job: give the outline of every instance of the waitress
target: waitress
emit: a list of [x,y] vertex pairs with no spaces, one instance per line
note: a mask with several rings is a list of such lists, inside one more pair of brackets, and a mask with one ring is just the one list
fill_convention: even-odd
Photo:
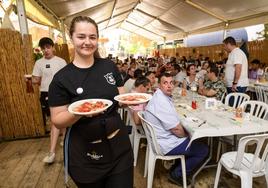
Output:
[[[91,18],[83,16],[78,16],[73,19],[70,26],[70,35],[74,46],[75,52],[74,60],[55,75],[49,89],[49,102],[52,122],[59,128],[69,127],[65,142],[65,165],[68,169],[68,172],[75,183],[78,187],[103,188],[129,188],[133,187],[133,154],[126,127],[117,112],[118,104],[113,97],[124,92],[122,79],[119,71],[114,63],[107,59],[101,59],[98,54],[97,50],[99,34],[97,24]],[[74,115],[68,112],[68,106],[72,103],[79,100],[95,98],[108,99],[113,101],[113,105],[104,112],[90,117]]]

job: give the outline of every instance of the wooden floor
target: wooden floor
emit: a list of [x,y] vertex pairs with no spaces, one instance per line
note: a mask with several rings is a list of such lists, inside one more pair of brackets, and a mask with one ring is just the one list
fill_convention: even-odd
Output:
[[[17,188],[15,187],[23,188],[25,187],[30,188],[34,187],[61,188],[65,187],[64,182],[64,173],[63,162],[62,147],[58,144],[55,164],[49,165],[45,165],[42,161],[48,150],[49,146],[49,138],[38,138],[40,139],[19,140],[21,141],[4,142],[0,143],[0,188]],[[167,172],[162,165],[161,161],[158,161],[156,167],[153,188],[177,188],[178,186],[171,183],[167,180]],[[134,188],[146,188],[146,180],[143,176],[145,147],[140,149],[137,167],[135,167],[134,176]],[[195,186],[197,188],[209,188],[213,184],[215,173],[215,169],[210,169],[208,170],[204,170],[198,177]],[[221,188],[236,188],[240,187],[240,178],[234,178],[229,174],[223,172],[221,178]],[[262,188],[266,187],[265,178],[256,178],[254,181],[254,188]],[[70,183],[70,187],[76,187],[71,181]]]

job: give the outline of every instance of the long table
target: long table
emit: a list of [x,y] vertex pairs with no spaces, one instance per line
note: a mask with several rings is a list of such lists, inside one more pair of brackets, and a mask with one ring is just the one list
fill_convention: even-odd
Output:
[[[209,110],[205,109],[205,103],[206,97],[197,94],[192,92],[188,92],[187,96],[180,96],[180,89],[175,88],[173,95],[174,103],[177,111],[182,120],[182,124],[189,134],[191,139],[189,145],[195,140],[199,138],[206,137],[212,138],[213,137],[230,136],[234,135],[251,134],[257,133],[268,132],[268,121],[253,117],[246,119],[241,118],[239,119],[235,118],[235,110],[222,104],[218,103],[218,105],[214,110]],[[196,176],[206,165],[210,161],[212,157],[212,139],[210,139],[210,152],[209,157],[196,173],[193,177],[192,182],[192,186],[194,186],[194,180]],[[197,101],[197,109],[195,110],[191,108],[191,102],[193,98]],[[200,126],[198,126],[202,123],[205,123]]]
[[249,85],[247,89],[247,90],[251,92],[255,92],[255,87],[257,86],[261,86],[265,88],[267,88],[267,92],[268,90],[268,81],[262,82],[258,82],[255,80],[251,80],[253,79],[249,80]]

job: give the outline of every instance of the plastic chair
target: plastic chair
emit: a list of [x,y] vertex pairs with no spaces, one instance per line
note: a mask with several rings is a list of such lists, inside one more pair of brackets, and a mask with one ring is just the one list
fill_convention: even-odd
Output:
[[[232,108],[236,108],[240,106],[243,102],[248,101],[250,100],[250,96],[246,95],[248,94],[240,93],[229,93],[225,98],[225,105],[227,106],[231,106]],[[228,136],[224,137],[220,137],[218,145],[216,160],[217,162],[219,159],[220,153],[222,146],[222,142],[226,143],[230,145],[234,145],[234,140],[233,136]]]
[[[214,188],[218,188],[219,179],[221,171],[222,166],[224,166],[226,170],[240,177],[241,179],[241,188],[252,188],[253,177],[265,176],[266,180],[267,188],[268,186],[268,176],[267,159],[268,145],[266,144],[264,151],[262,149],[266,142],[265,142],[268,138],[268,134],[262,134],[260,135],[256,135],[246,136],[240,139],[238,149],[238,151],[232,152],[228,152],[223,154],[218,164],[218,166],[215,179]],[[249,142],[253,142],[257,144],[256,148],[254,153],[246,153],[245,150],[246,146]],[[263,151],[262,156],[261,151]]]
[[252,116],[254,117],[264,119],[268,114],[268,104],[264,103],[265,102],[252,100],[250,101],[246,101],[241,104],[241,106],[243,110],[243,112],[245,112],[249,113],[252,118]]
[[[131,109],[128,109],[127,117],[128,117],[127,119],[128,125],[132,125],[132,132],[133,136],[132,140],[133,139],[132,144],[134,156],[134,166],[136,166],[138,157],[139,145],[141,139],[144,138],[146,139],[145,133],[142,127],[143,126],[136,126],[131,113],[130,110]],[[130,108],[132,107],[128,107]]]
[[[260,118],[260,119],[264,119],[267,117],[268,113],[268,104],[264,103],[265,102],[251,100],[250,101],[246,101],[241,104],[240,107],[242,107],[243,112],[245,112],[249,113],[251,117]],[[221,140],[222,141],[229,144],[234,145],[235,145],[233,137],[222,137]],[[221,148],[222,143],[220,141],[218,145],[217,159],[218,161]]]
[[[229,93],[225,98],[225,105],[228,106],[232,106],[230,107],[236,108],[240,106],[244,101],[246,101],[250,100],[250,96],[246,95],[248,94],[240,93]],[[234,103],[231,103],[232,102]]]
[[152,188],[153,183],[153,179],[155,167],[156,160],[158,159],[165,160],[169,160],[180,159],[181,161],[182,168],[183,184],[183,188],[187,188],[186,177],[186,170],[185,159],[184,155],[165,155],[161,152],[159,144],[157,142],[156,134],[155,134],[153,126],[149,122],[144,119],[142,110],[138,114],[142,122],[143,128],[144,128],[147,139],[148,144],[147,147],[146,155],[145,172],[145,176],[148,171],[147,184],[147,188]]
[[123,121],[127,126],[131,126],[131,133],[129,133],[129,138],[133,149],[134,134],[133,127],[133,126],[134,125],[130,124],[130,120],[127,112],[128,112],[126,109],[122,108],[118,108],[118,113],[119,113],[121,118]]
[[225,91],[222,95],[220,100],[223,104],[224,103],[227,92]]
[[257,100],[260,101],[261,101],[268,104],[268,87],[260,86],[255,86],[256,96],[257,94]]

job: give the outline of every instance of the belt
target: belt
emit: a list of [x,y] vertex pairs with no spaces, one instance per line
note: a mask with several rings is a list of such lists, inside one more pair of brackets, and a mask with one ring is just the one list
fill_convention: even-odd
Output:
[[[120,130],[121,129],[118,129],[114,131],[106,137],[108,138],[106,139],[111,139],[117,135]],[[102,139],[100,139],[96,140],[89,143],[97,144],[95,143],[101,143],[102,141]]]

